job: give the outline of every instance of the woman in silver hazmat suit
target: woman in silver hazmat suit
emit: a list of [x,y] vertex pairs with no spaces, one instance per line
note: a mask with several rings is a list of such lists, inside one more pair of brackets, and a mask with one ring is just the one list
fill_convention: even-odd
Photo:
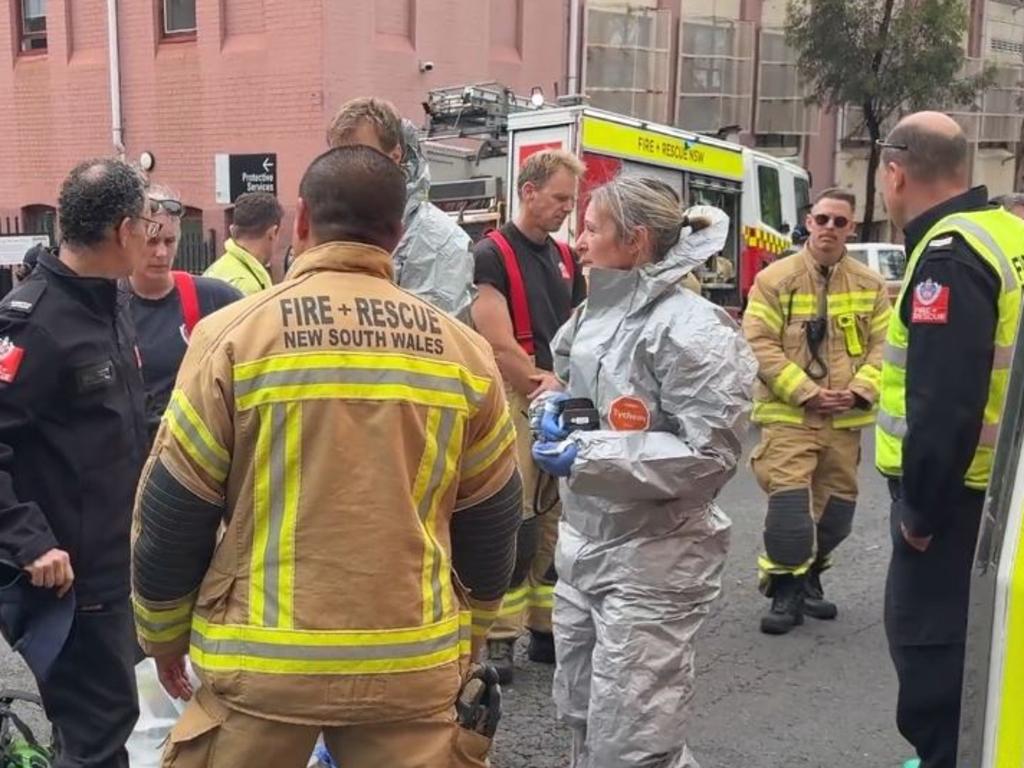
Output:
[[574,768],[691,768],[698,765],[686,744],[687,710],[693,691],[693,640],[719,590],[729,542],[730,520],[713,501],[737,468],[757,365],[734,321],[721,309],[679,285],[687,274],[725,246],[729,218],[717,208],[698,207],[684,213],[670,188],[656,181],[623,176],[593,192],[577,247],[583,263],[590,266],[589,297],[555,339],[555,370],[567,384],[567,396],[592,400],[599,414],[599,430],[570,432],[535,418],[540,434],[533,453],[541,467],[560,477],[563,508],[556,559],[558,578],[553,616],[557,661],[553,694],[560,718],[572,728]]

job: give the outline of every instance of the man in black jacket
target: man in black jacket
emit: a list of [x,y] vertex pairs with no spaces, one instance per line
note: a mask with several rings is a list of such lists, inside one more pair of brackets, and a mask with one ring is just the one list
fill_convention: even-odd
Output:
[[119,291],[117,280],[128,275],[157,224],[148,218],[143,180],[133,169],[118,160],[94,160],[79,164],[63,183],[59,201],[62,241],[58,256],[44,253],[32,275],[0,302],[0,558],[22,567],[35,587],[75,593],[77,611],[67,642],[46,678],[36,681],[60,746],[56,768],[128,768],[124,745],[138,715],[133,667],[135,642],[130,599],[130,520],[133,496],[145,454],[144,394],[139,356],[128,314],[127,296]]

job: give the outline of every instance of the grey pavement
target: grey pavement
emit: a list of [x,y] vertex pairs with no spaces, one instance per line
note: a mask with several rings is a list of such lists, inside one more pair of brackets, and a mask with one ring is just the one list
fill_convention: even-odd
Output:
[[[834,623],[811,620],[788,636],[771,638],[758,633],[758,619],[768,602],[757,593],[755,560],[760,547],[764,500],[748,469],[742,467],[719,500],[734,522],[731,553],[723,582],[723,592],[701,634],[698,645],[696,697],[692,707],[690,744],[704,768],[897,768],[910,751],[895,730],[895,677],[887,652],[882,623],[883,587],[889,550],[887,490],[871,466],[872,443],[865,438],[860,501],[853,534],[837,552],[836,567],[823,578],[828,595],[840,604],[840,616]],[[556,721],[550,698],[551,668],[526,662],[521,648],[516,682],[505,691],[505,714],[493,755],[493,768],[561,768],[568,764],[568,741],[564,729]],[[19,658],[0,648],[0,685],[32,687]],[[41,726],[40,717],[29,721]]]

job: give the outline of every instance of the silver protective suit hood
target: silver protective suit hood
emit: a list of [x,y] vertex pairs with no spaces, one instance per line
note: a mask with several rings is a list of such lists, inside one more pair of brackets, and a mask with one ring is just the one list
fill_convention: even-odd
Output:
[[663,261],[630,271],[592,269],[588,300],[554,339],[555,371],[567,382],[570,396],[593,400],[601,416],[601,430],[571,434],[578,454],[569,477],[561,482],[563,508],[556,561],[558,575],[554,619],[558,663],[553,690],[560,717],[573,728],[575,768],[621,767],[680,768],[698,765],[686,745],[687,708],[693,688],[693,637],[718,593],[728,547],[730,520],[713,502],[739,462],[757,364],[734,321],[724,311],[679,285],[684,276],[724,247],[729,227],[728,217],[718,209],[704,208],[688,212],[710,218],[710,225],[697,232],[687,229]]
[[469,236],[447,215],[428,200],[430,181],[429,165],[422,152],[416,127],[409,120],[403,120],[403,166],[407,179],[407,198],[403,221],[405,232],[393,254],[396,278],[398,285],[442,310],[468,322],[470,306],[474,297],[474,263]]

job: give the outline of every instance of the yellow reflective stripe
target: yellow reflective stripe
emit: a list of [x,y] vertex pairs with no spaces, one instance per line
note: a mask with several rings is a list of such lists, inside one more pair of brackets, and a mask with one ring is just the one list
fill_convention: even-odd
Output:
[[509,414],[507,406],[502,416],[493,426],[489,432],[475,444],[468,449],[462,473],[463,479],[470,479],[481,474],[491,467],[500,457],[506,449],[514,443],[516,438],[514,426]]
[[249,623],[253,625],[263,625],[265,605],[265,561],[269,538],[270,498],[271,475],[270,458],[273,431],[272,422],[273,405],[261,406],[258,412],[259,426],[256,442],[253,469],[254,477],[253,500],[253,539],[249,571]]
[[745,314],[762,320],[773,332],[777,333],[781,332],[783,323],[781,316],[769,305],[756,300],[750,300],[745,310]]
[[772,402],[755,402],[753,407],[752,420],[756,423],[775,423],[804,424],[804,413],[801,408],[782,403]]
[[206,426],[201,418],[182,390],[176,388],[172,395],[164,417],[173,436],[179,445],[206,474],[217,483],[223,483],[230,468],[230,454],[217,440]]
[[779,376],[774,379],[772,386],[773,391],[781,398],[785,400],[789,400],[799,387],[809,380],[805,372],[795,363],[789,362],[783,369]]
[[815,558],[812,558],[805,563],[795,567],[779,565],[774,563],[766,554],[762,554],[758,556],[757,564],[761,576],[768,575],[793,575],[798,576],[806,574],[809,570]]
[[547,585],[538,585],[531,589],[528,602],[529,606],[533,608],[545,608],[549,609],[553,607],[554,595],[554,587]]
[[262,406],[257,414],[260,420],[254,466],[253,545],[250,561],[249,623],[253,625],[288,628],[294,624],[295,542],[301,485],[302,403],[290,402]]
[[1004,615],[1002,679],[998,697],[999,705],[998,721],[995,730],[995,752],[993,765],[999,768],[1012,768],[1020,765],[1024,754],[1024,555],[1024,527],[1018,534],[1017,555],[1014,559],[1009,576],[1005,610]]
[[860,313],[873,313],[878,295],[878,291],[856,291],[852,292],[838,293],[828,295],[827,300],[828,313],[830,316]]
[[294,630],[236,625],[214,625],[198,615],[193,621],[190,655],[194,664],[203,669],[217,671],[250,671],[271,674],[373,674],[430,669],[454,662],[468,651],[471,637],[471,620],[468,613],[463,613],[424,627],[374,630]]
[[816,314],[818,310],[818,297],[811,293],[801,293],[793,292],[780,295],[780,305],[783,311],[784,317],[791,317],[798,315]]
[[529,586],[525,584],[509,591],[505,595],[498,611],[498,616],[503,618],[518,615],[524,608],[527,604],[529,596]]
[[870,426],[875,423],[875,411],[859,412],[850,411],[846,414],[833,417],[833,427],[837,429],[848,429],[865,427]]
[[887,329],[893,311],[889,308],[886,309],[873,318],[871,325],[871,331],[873,335]]
[[193,608],[192,599],[194,595],[190,595],[186,602],[176,604],[165,609],[161,608],[149,608],[139,601],[137,597],[132,597],[136,628],[140,636],[147,641],[157,643],[168,642],[179,638],[189,633],[192,621],[192,614]]
[[282,355],[236,365],[234,371],[237,410],[245,410],[267,403],[301,399],[330,399],[407,400],[427,406],[454,408],[463,411],[475,412],[492,384],[491,379],[476,375],[457,363],[431,360],[394,353],[367,353],[332,352]]
[[858,369],[854,377],[854,381],[859,380],[876,390],[881,386],[881,370],[875,366],[869,364],[865,364]]

